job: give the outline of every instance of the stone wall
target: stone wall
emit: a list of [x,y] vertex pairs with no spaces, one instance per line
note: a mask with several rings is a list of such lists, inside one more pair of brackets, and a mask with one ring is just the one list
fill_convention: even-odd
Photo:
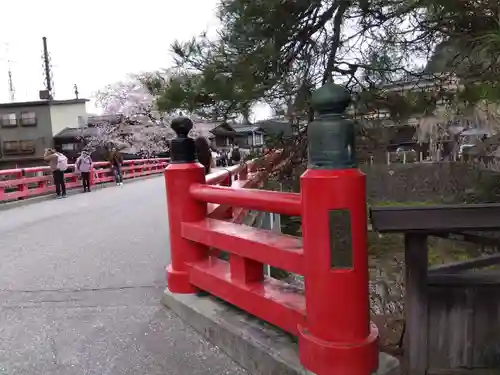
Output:
[[500,202],[500,173],[457,162],[443,162],[441,163],[418,163],[362,166],[367,176],[367,194],[370,201],[412,202],[421,201],[451,203],[472,202]]

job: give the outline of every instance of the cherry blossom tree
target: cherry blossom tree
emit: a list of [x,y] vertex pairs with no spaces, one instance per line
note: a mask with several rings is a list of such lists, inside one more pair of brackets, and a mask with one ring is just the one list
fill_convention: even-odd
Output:
[[104,114],[120,114],[126,117],[131,118],[137,116],[152,116],[159,121],[163,115],[155,109],[155,98],[148,88],[147,84],[153,76],[158,77],[158,79],[162,79],[164,73],[144,73],[138,74],[130,75],[124,80],[109,84],[95,93],[96,104],[102,108]]
[[85,143],[88,150],[102,154],[106,153],[110,147],[116,147],[124,153],[135,155],[145,158],[149,158],[167,153],[169,150],[169,142],[174,136],[174,134],[168,125],[161,123],[151,124],[151,122],[143,123],[132,123],[125,118],[121,118],[120,122],[113,122],[105,121],[93,124],[81,129],[81,136]]
[[108,148],[113,145],[121,149],[125,152],[143,157],[149,157],[167,152],[169,148],[168,142],[174,135],[169,126],[172,116],[168,113],[163,113],[157,110],[155,103],[156,98],[147,85],[153,75],[157,79],[161,79],[165,73],[146,73],[138,75],[130,75],[124,80],[109,84],[95,93],[96,104],[102,108],[103,116],[94,117],[93,121],[89,120],[86,126],[80,129],[87,148],[93,151]]

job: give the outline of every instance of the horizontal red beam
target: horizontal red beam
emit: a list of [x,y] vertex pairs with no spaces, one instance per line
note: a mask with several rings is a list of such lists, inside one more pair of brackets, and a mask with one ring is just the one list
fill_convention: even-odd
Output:
[[305,298],[299,290],[294,289],[289,285],[278,280],[266,277],[263,282],[259,282],[247,284],[234,282],[231,280],[228,262],[212,257],[208,260],[190,265],[189,277],[191,283],[202,290],[206,291],[269,323],[278,327],[294,335],[298,334],[297,324],[304,324],[305,318]]
[[187,239],[234,254],[295,273],[304,275],[302,242],[300,238],[292,236],[280,234],[266,230],[259,229],[248,226],[212,219],[206,219],[200,222],[190,223],[182,223],[182,236]]
[[[231,187],[235,189],[248,188],[252,188],[258,186],[262,180],[266,176],[261,172],[257,172],[252,175],[251,179],[233,181]],[[207,213],[209,218],[218,219],[227,219],[227,212],[233,208],[228,205],[224,205],[209,203]],[[243,209],[243,211],[247,212],[247,209]]]
[[301,205],[300,194],[294,193],[284,193],[271,191],[247,189],[234,189],[230,187],[211,186],[203,184],[193,184],[190,188],[190,192],[193,198],[203,202],[214,203],[256,210],[258,211],[269,212],[292,216],[301,216]]
[[234,175],[240,172],[245,168],[246,168],[246,165],[242,164],[240,165],[232,166],[224,169],[218,170],[207,175],[206,178],[206,184],[211,185],[215,185],[220,183],[224,181],[228,176],[229,175]]
[[223,169],[225,170],[219,170],[209,174],[206,177],[206,184],[211,185],[215,185],[220,183],[227,179],[228,175],[230,175],[230,171]]

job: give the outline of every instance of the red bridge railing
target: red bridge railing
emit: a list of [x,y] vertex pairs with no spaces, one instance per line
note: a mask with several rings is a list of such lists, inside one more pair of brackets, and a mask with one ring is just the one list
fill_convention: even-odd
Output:
[[[368,271],[365,188],[364,175],[356,169],[337,172],[317,170],[310,170],[302,177],[300,194],[250,189],[259,185],[267,173],[284,161],[280,152],[267,155],[264,162],[268,166],[260,171],[255,171],[255,161],[205,176],[202,166],[196,163],[187,136],[190,119],[180,118],[171,123],[178,136],[172,145],[172,162],[165,171],[170,234],[171,263],[167,268],[168,289],[174,293],[195,293],[201,290],[218,297],[298,337],[300,359],[305,368],[319,375],[368,375],[375,371],[378,364],[377,329],[369,320]],[[235,208],[270,212],[294,216],[302,216],[303,238],[280,234],[237,223]],[[269,265],[304,276],[305,290],[297,290],[281,281],[264,275],[264,265]],[[356,235],[338,239],[332,220],[332,213],[350,212],[347,224]],[[229,261],[217,258],[213,248],[229,253]],[[343,249],[342,260],[333,254]],[[231,175],[241,177],[229,184]],[[342,242],[352,244],[347,251]]]
[[[53,184],[52,174],[48,166],[36,167],[18,169],[0,170],[0,202],[23,199],[55,192],[55,187]],[[169,159],[144,159],[123,161],[122,174],[124,179],[129,179],[163,173],[165,167],[168,165]],[[112,173],[109,162],[96,162],[93,166],[93,170],[91,174],[91,185],[100,184],[115,181]],[[65,177],[67,189],[81,187],[80,174],[75,172],[75,167],[72,163],[65,174]]]

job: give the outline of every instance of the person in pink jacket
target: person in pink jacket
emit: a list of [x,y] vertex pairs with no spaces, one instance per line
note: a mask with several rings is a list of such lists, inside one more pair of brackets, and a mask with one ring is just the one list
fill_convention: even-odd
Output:
[[80,173],[83,185],[84,192],[90,192],[90,174],[92,169],[93,163],[90,154],[84,150],[78,158],[75,163],[76,171]]

